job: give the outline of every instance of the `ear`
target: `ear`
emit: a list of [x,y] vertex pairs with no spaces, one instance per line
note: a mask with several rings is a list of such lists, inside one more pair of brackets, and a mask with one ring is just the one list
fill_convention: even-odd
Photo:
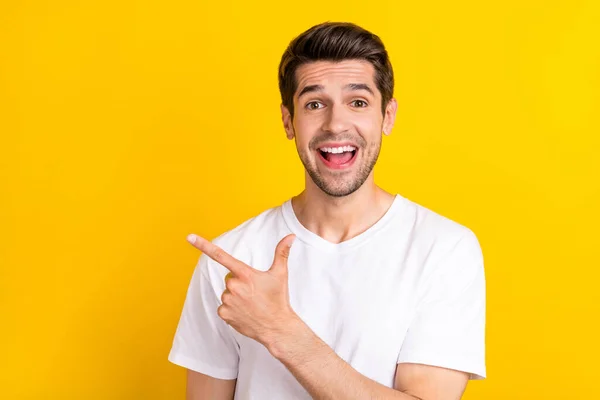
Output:
[[395,98],[392,98],[388,103],[385,110],[383,125],[383,133],[388,136],[390,135],[395,122],[395,120],[397,109],[397,102]]
[[290,140],[294,139],[295,134],[294,133],[293,123],[291,114],[288,109],[287,107],[282,104],[280,106],[281,109],[282,119],[287,138]]

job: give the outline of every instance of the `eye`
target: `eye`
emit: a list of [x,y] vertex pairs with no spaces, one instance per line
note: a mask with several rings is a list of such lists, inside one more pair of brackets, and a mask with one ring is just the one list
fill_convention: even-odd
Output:
[[318,106],[323,104],[317,101],[312,101],[308,103],[307,103],[305,107],[306,108],[310,110],[316,110],[323,107],[320,107]]
[[359,108],[363,108],[368,106],[368,104],[363,100],[358,99],[351,102],[356,105]]

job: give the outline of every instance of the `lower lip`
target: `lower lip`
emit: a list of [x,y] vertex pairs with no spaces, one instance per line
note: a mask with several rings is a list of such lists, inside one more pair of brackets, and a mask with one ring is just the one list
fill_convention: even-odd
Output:
[[347,169],[352,166],[357,158],[358,154],[358,148],[355,152],[353,157],[347,162],[343,164],[339,164],[333,163],[329,161],[324,158],[319,150],[316,150],[318,157],[323,163],[324,165],[330,169],[339,170]]

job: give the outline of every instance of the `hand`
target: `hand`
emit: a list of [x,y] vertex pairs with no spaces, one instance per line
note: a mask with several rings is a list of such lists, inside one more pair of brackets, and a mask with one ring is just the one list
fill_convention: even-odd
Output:
[[263,272],[255,269],[230,255],[220,248],[204,238],[192,234],[187,237],[191,244],[209,257],[231,271],[225,281],[226,289],[221,296],[222,304],[217,310],[217,315],[240,333],[261,343],[268,348],[294,321],[300,319],[292,309],[289,300],[288,281],[288,268],[287,263],[291,246],[296,236],[292,234],[286,236],[277,244],[273,263],[269,270]]

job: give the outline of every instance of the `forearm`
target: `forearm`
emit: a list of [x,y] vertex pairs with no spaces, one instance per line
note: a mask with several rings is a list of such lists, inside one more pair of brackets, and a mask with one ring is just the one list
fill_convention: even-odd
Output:
[[362,375],[342,359],[303,322],[299,319],[286,327],[286,331],[273,340],[267,347],[271,353],[288,369],[313,398],[319,400],[342,399],[382,399],[417,400],[417,398],[380,384]]

